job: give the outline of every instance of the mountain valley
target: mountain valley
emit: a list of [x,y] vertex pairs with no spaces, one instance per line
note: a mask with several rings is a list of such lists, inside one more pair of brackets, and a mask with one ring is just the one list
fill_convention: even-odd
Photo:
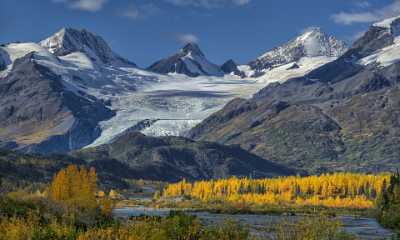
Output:
[[[197,150],[181,153],[200,165],[194,170],[181,164],[166,167],[177,174],[171,174],[170,179],[179,180],[179,174],[192,179],[216,177],[210,168],[204,169],[202,161],[208,166],[212,163],[211,159],[198,158],[209,150],[201,143],[191,143],[189,139],[172,137],[186,137],[197,140],[229,145],[237,145],[262,159],[271,160],[280,166],[289,166],[299,173],[312,172],[320,173],[331,170],[376,171],[390,170],[397,166],[397,114],[398,94],[397,83],[398,69],[396,19],[373,25],[367,33],[348,48],[345,43],[325,33],[319,28],[310,28],[291,41],[264,54],[246,65],[239,65],[232,59],[219,66],[209,61],[196,43],[189,43],[174,55],[158,61],[145,69],[115,53],[102,38],[88,31],[66,28],[38,43],[17,43],[3,44],[0,48],[0,91],[2,104],[0,108],[0,146],[8,149],[42,154],[80,152],[83,159],[97,157],[109,160],[119,160],[125,163],[139,161],[133,165],[139,175],[146,177],[145,171],[139,169],[149,165],[155,175],[150,178],[158,179],[165,163],[176,160],[181,154],[170,154],[160,158],[158,147],[145,146],[146,153],[135,150],[134,158],[115,155],[113,144],[124,140],[126,144],[134,139],[139,144],[156,141],[157,137],[166,137],[164,145],[168,152],[176,148]],[[232,175],[249,175],[258,163],[254,163],[244,171]],[[224,154],[220,161],[229,160],[230,149],[221,149]],[[227,168],[217,176],[228,176],[233,172]],[[244,158],[239,158],[228,164],[243,164]],[[147,136],[135,135],[138,131]],[[157,156],[154,160],[146,154]]]
[[[52,36],[38,43],[15,43],[7,44],[1,47],[3,61],[6,69],[0,72],[0,76],[8,77],[13,74],[17,60],[34,51],[32,62],[49,72],[58,76],[63,87],[62,91],[101,105],[109,114],[91,123],[90,130],[80,129],[88,132],[83,141],[74,137],[64,137],[66,140],[55,141],[59,147],[53,151],[69,152],[86,146],[97,146],[108,142],[126,130],[142,124],[143,120],[148,123],[138,130],[149,136],[183,136],[193,127],[211,114],[222,108],[227,102],[236,97],[249,97],[265,86],[267,82],[254,78],[244,78],[244,73],[238,70],[244,66],[238,66],[231,60],[230,65],[230,73],[223,76],[223,72],[229,72],[225,65],[224,69],[208,61],[205,55],[195,43],[186,44],[176,55],[158,62],[149,67],[148,71],[138,68],[136,64],[115,54],[102,38],[85,30],[79,30],[68,28],[64,28]],[[41,142],[51,142],[44,145],[54,146],[49,138],[58,139],[71,133],[66,134],[62,131],[38,130],[37,134],[33,128],[32,133],[20,133],[21,137],[7,131],[3,131],[2,141],[12,143],[19,149],[44,153],[49,152],[48,148],[42,147]],[[293,70],[295,75],[308,70],[313,64],[302,69],[282,69],[288,64],[295,64],[285,62],[281,68],[277,67],[280,77],[272,81],[283,81],[291,76]],[[333,59],[332,56],[321,57],[325,52],[314,54],[326,60],[315,60],[302,55],[296,58],[298,64],[302,66],[302,62],[316,62],[316,66]],[[315,35],[325,37],[321,40],[327,41],[333,37],[327,37],[319,30],[312,30],[311,34],[306,32],[300,38],[307,42],[307,36],[312,36],[310,42]],[[64,129],[66,125],[70,124],[80,127],[80,123],[68,120],[55,123],[57,129]],[[43,137],[33,140],[29,135],[41,135]],[[8,106],[4,113],[10,115],[10,108],[14,106]],[[170,66],[177,66],[178,62],[184,64],[175,69]],[[330,44],[322,41],[318,45]],[[290,54],[290,48],[283,53]],[[31,143],[40,147],[30,147]],[[17,118],[24,118],[15,113]],[[339,45],[338,53],[343,46]],[[48,135],[42,133],[48,131]],[[21,138],[27,138],[21,142]]]

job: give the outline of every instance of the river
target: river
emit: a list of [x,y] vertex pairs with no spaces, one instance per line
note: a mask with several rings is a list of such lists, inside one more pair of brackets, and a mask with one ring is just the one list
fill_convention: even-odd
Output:
[[[283,220],[294,220],[302,216],[267,215],[245,214],[217,214],[205,212],[188,212],[187,214],[196,215],[204,224],[209,225],[222,222],[226,219],[232,219],[242,224],[250,227],[252,235],[260,237],[270,238],[274,237],[271,231],[273,225]],[[355,216],[338,216],[337,218],[341,220],[343,224],[343,231],[357,235],[360,240],[390,239],[393,234],[390,230],[385,229],[380,226],[374,218],[361,217]],[[159,209],[140,207],[126,207],[124,208],[118,208],[113,210],[113,213],[116,218],[121,218],[125,219],[131,217],[144,215],[151,216],[168,216],[171,210],[169,209]]]

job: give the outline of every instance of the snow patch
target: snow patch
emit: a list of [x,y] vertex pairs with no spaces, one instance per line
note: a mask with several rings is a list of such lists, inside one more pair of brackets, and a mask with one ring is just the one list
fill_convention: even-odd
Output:
[[40,59],[49,61],[56,62],[59,60],[46,49],[35,43],[12,43],[0,48],[7,54],[7,56],[9,59],[8,65],[8,69],[11,69],[12,65],[12,64],[15,60],[23,57],[32,52],[35,52],[35,56],[36,56]]
[[146,135],[153,136],[183,136],[191,129],[201,122],[203,120],[160,120],[156,122],[155,122],[152,126],[143,130],[142,133]]
[[[303,76],[315,69],[325,64],[335,60],[337,57],[318,56],[320,57],[304,57],[297,61],[282,65],[269,69],[263,70],[260,74],[259,72],[260,76],[254,78],[257,82],[266,84],[267,85],[271,83],[278,82],[282,83],[289,79]],[[247,76],[251,76],[256,73],[250,66],[246,65],[242,65],[238,67],[240,71],[243,71]]]
[[384,67],[389,66],[400,61],[400,37],[396,37],[398,38],[395,38],[394,44],[391,45],[380,50],[373,54],[359,60],[358,63],[362,65],[378,64],[379,66]]
[[373,24],[373,26],[378,27],[387,28],[391,28],[392,23],[396,20],[400,18],[400,16],[396,16],[396,17],[389,18]]

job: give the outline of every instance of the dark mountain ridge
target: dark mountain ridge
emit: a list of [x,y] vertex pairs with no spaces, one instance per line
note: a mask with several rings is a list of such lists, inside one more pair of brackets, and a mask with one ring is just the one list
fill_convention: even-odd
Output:
[[130,132],[120,136],[111,143],[103,145],[98,147],[85,149],[73,153],[74,157],[88,161],[116,161],[128,166],[132,171],[134,177],[152,180],[173,181],[178,181],[184,178],[191,180],[222,178],[233,176],[269,177],[294,174],[293,171],[285,167],[270,162],[247,152],[236,146],[224,146],[216,143],[202,142],[197,142],[180,137],[162,137],[158,138],[146,136],[140,133]]

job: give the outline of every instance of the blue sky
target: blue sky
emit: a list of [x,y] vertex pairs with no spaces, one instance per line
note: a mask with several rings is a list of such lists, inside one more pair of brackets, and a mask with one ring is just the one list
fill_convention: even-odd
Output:
[[219,64],[231,58],[240,63],[245,63],[255,58],[264,52],[289,40],[311,26],[319,26],[326,32],[332,34],[345,41],[350,42],[373,22],[383,18],[400,14],[400,0],[0,0],[0,43],[19,41],[38,41],[52,34],[62,27],[85,28],[103,37],[117,53],[145,67],[157,60],[175,52],[187,41],[197,41],[210,60]]

